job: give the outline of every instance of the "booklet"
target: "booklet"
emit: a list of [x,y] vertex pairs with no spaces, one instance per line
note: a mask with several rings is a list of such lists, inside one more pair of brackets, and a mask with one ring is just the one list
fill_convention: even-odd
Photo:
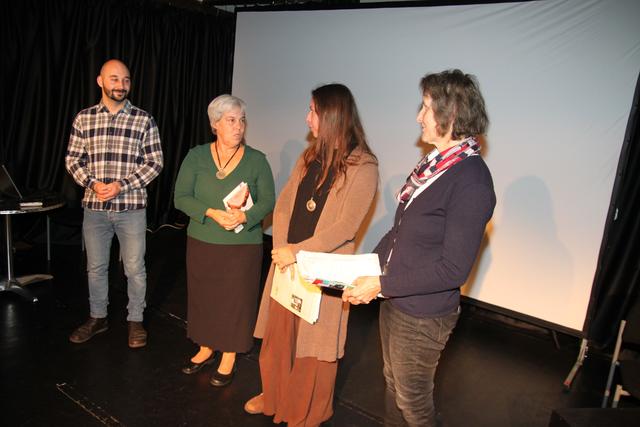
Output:
[[[246,211],[250,209],[253,205],[253,201],[249,189],[247,182],[242,182],[232,190],[223,200],[224,205],[227,210],[234,209],[239,209],[242,211]],[[241,224],[234,229],[234,233],[238,233],[245,227]]]
[[381,275],[378,255],[374,253],[353,255],[335,254],[305,251],[299,251],[296,257],[298,268],[302,277],[309,282],[318,286],[326,287],[341,290],[352,287],[355,279],[361,276],[377,276]]
[[320,288],[309,283],[300,275],[296,263],[288,267],[286,271],[281,272],[279,267],[275,267],[272,286],[270,296],[288,310],[313,325],[317,320],[319,315],[322,293]]

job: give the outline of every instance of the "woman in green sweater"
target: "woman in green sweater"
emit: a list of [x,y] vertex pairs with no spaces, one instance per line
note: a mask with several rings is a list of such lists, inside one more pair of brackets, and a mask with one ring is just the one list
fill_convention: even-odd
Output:
[[[217,362],[219,351],[222,355],[217,371],[212,374],[210,384],[216,386],[226,386],[233,380],[236,354],[249,351],[253,343],[252,333],[255,323],[263,252],[262,248],[263,236],[261,221],[274,208],[275,194],[272,172],[264,154],[244,143],[245,122],[245,101],[230,95],[220,95],[209,104],[208,113],[213,133],[217,136],[216,141],[192,148],[183,161],[177,178],[174,201],[176,208],[186,213],[190,218],[187,234],[188,336],[201,347],[182,370],[188,375],[197,372],[205,366]],[[249,192],[237,202],[229,201],[226,207],[223,199],[242,183],[246,183]]]

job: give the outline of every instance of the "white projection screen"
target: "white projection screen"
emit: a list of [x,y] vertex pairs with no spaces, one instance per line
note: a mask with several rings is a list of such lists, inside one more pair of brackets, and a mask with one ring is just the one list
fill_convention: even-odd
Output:
[[420,101],[419,80],[425,74],[455,67],[477,76],[486,101],[491,122],[483,153],[494,177],[497,205],[479,259],[463,292],[471,298],[576,331],[583,328],[618,161],[640,64],[640,3],[636,0],[587,1],[571,0],[456,6],[386,8],[316,11],[238,12],[232,92],[247,102],[247,143],[265,152],[273,169],[277,192],[283,187],[297,157],[305,149],[308,130],[305,122],[311,89],[325,83],[341,82],[353,91],[370,144],[379,159],[380,183],[375,207],[359,245],[359,252],[369,252],[391,225],[396,205],[394,195],[424,151],[419,145],[420,130],[415,118]]

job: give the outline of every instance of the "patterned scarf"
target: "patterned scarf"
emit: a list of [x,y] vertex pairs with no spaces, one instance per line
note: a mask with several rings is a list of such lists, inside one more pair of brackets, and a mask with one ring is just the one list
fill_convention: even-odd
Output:
[[443,151],[430,160],[428,158],[431,153],[421,159],[397,195],[397,200],[401,203],[405,203],[411,199],[412,194],[430,178],[446,170],[461,161],[472,155],[476,154],[480,151],[480,147],[478,143],[473,137],[469,137],[457,145]]

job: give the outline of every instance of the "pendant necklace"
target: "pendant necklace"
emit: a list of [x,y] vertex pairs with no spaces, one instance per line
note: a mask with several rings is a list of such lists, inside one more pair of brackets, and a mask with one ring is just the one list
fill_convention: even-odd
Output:
[[306,203],[306,209],[310,212],[311,212],[315,211],[316,207],[316,204],[314,200],[313,199],[313,193],[311,197]]
[[316,203],[314,200],[314,196],[317,189],[316,188],[318,178],[318,174],[314,179],[314,183],[313,190],[311,196],[307,202],[306,203],[306,209],[310,212],[311,212],[315,211],[316,207]]
[[[225,169],[229,163],[233,158],[238,151],[240,147],[241,144],[238,144],[234,152],[230,158],[227,161],[224,166],[221,167],[215,174],[216,178],[220,179],[220,180],[224,179],[227,175],[225,171]],[[219,154],[217,146],[218,146],[216,141],[215,144],[215,150],[218,160],[218,164],[222,165]],[[314,205],[314,210],[315,208],[315,203]]]

